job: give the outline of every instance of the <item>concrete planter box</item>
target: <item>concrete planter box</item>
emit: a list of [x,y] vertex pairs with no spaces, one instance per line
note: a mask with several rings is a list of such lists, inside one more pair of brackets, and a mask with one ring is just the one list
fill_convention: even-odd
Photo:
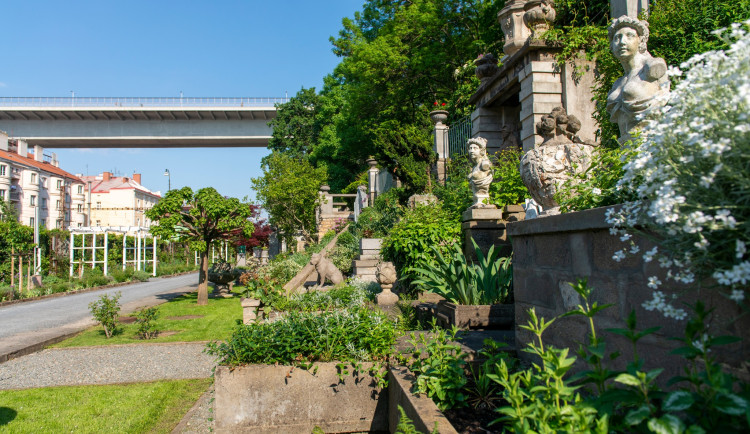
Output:
[[241,304],[243,311],[243,324],[249,324],[254,323],[258,320],[262,322],[263,320],[263,313],[260,307],[261,303],[261,300],[249,298],[241,298]]
[[377,387],[375,379],[365,371],[353,375],[352,368],[342,384],[338,380],[336,362],[326,363],[316,363],[317,373],[287,366],[253,365],[231,369],[225,366],[218,366],[215,373],[215,393],[214,412],[216,432],[221,433],[309,433],[318,425],[325,433],[388,432],[388,416],[387,393]]
[[389,430],[392,434],[396,430],[400,417],[398,406],[402,407],[408,417],[413,423],[418,432],[431,433],[437,426],[437,431],[441,434],[457,434],[456,430],[432,400],[425,395],[417,396],[412,393],[411,389],[414,376],[408,369],[402,366],[391,367],[388,376],[389,385],[388,392],[388,406]]
[[[624,369],[626,363],[632,359],[632,346],[624,337],[604,331],[609,328],[626,328],[625,321],[632,309],[636,310],[638,330],[661,326],[659,331],[639,341],[638,352],[641,356],[646,355],[644,369],[665,368],[664,372],[657,379],[662,385],[673,376],[683,374],[684,359],[669,353],[682,344],[669,338],[684,337],[685,322],[664,318],[660,312],[644,310],[642,304],[652,298],[653,290],[647,287],[648,277],[657,276],[664,284],[660,289],[667,297],[678,293],[680,306],[700,300],[715,310],[709,321],[713,336],[729,334],[743,338],[741,342],[713,348],[712,352],[724,366],[747,382],[750,356],[750,319],[737,304],[720,295],[718,291],[704,288],[711,286],[710,281],[700,290],[691,290],[666,279],[666,273],[655,260],[645,264],[640,255],[628,257],[620,262],[613,260],[614,253],[627,246],[616,237],[609,234],[609,226],[605,221],[607,207],[522,221],[508,224],[508,233],[512,240],[513,251],[514,295],[516,306],[516,341],[519,349],[535,338],[531,333],[518,327],[528,322],[527,309],[534,307],[538,316],[550,319],[573,309],[581,300],[568,284],[586,277],[590,286],[595,288],[590,302],[611,303],[615,305],[600,312],[595,319],[598,335],[606,339],[608,352],[619,351],[623,355],[610,364],[611,368]],[[585,339],[590,327],[583,317],[576,316],[558,319],[544,334],[545,342],[554,346],[575,348]],[[642,237],[634,237],[634,241],[643,253],[653,247],[653,243]],[[519,351],[519,357],[530,360],[535,356]]]
[[437,303],[435,314],[439,324],[444,327],[449,327],[453,325],[461,329],[470,329],[474,328],[491,329],[501,329],[510,330],[513,326],[515,314],[514,308],[514,304],[478,305],[457,305],[448,301],[444,300]]

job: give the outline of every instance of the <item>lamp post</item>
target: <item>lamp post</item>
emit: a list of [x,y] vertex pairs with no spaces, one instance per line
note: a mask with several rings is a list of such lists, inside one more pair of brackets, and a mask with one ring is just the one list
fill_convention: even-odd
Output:
[[169,169],[165,169],[164,173],[163,175],[168,177],[168,193],[171,189],[171,175]]

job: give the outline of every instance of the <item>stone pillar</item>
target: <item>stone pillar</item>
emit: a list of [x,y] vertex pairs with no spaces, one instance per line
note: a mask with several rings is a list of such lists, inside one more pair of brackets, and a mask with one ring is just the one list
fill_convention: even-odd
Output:
[[626,15],[632,18],[638,18],[639,14],[643,13],[643,15],[648,16],[648,0],[610,0],[610,18],[618,18],[624,15]]
[[521,86],[519,97],[521,104],[520,118],[521,122],[521,141],[524,151],[529,151],[542,141],[542,137],[535,134],[535,124],[545,115],[549,113],[555,108],[563,105],[562,96],[563,88],[560,75],[553,54],[541,55],[539,60],[531,60],[518,75]]
[[430,117],[434,125],[434,135],[433,150],[437,153],[438,157],[436,164],[435,171],[437,175],[437,179],[441,184],[445,184],[447,159],[449,158],[449,144],[447,138],[449,128],[444,122],[447,120],[448,112],[443,110],[435,110],[430,113]]
[[377,181],[378,175],[377,162],[371,155],[370,158],[366,161],[369,166],[368,173],[369,195],[369,202],[372,206],[374,203],[378,189],[377,186]]

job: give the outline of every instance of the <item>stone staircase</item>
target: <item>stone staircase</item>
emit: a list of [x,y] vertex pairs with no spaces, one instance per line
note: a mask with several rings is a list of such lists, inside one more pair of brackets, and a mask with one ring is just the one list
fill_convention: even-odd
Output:
[[360,240],[360,254],[359,258],[353,261],[353,275],[363,280],[368,281],[377,282],[376,271],[377,273],[377,265],[380,261],[380,250],[382,242],[382,239],[376,238],[364,238]]

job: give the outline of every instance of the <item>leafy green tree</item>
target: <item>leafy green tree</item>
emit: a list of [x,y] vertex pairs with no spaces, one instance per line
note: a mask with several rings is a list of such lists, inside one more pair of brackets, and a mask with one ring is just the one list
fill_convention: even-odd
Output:
[[252,179],[252,185],[257,194],[256,196],[270,216],[270,223],[281,231],[289,242],[299,230],[308,242],[312,242],[316,224],[316,207],[320,204],[319,189],[326,182],[327,172],[325,167],[314,168],[307,159],[296,157],[280,152],[273,152],[262,162],[263,176]]
[[315,118],[319,109],[321,97],[316,93],[315,88],[302,89],[286,103],[276,105],[277,110],[276,117],[267,124],[274,129],[268,146],[269,150],[284,152],[299,157],[309,154],[317,143],[321,127]]
[[208,298],[207,283],[208,261],[208,248],[214,240],[229,238],[236,234],[236,230],[241,229],[248,238],[253,234],[255,227],[250,219],[253,213],[251,206],[237,199],[222,196],[212,187],[203,188],[195,192],[188,186],[181,189],[169,191],[156,205],[146,212],[146,216],[159,225],[151,225],[151,233],[166,239],[175,238],[189,242],[191,249],[200,252],[199,282],[197,304],[202,305],[207,304]]
[[13,252],[18,253],[30,251],[34,247],[33,238],[33,228],[23,225],[18,222],[17,213],[15,207],[9,202],[0,199],[0,280],[7,280],[10,276],[10,256]]

